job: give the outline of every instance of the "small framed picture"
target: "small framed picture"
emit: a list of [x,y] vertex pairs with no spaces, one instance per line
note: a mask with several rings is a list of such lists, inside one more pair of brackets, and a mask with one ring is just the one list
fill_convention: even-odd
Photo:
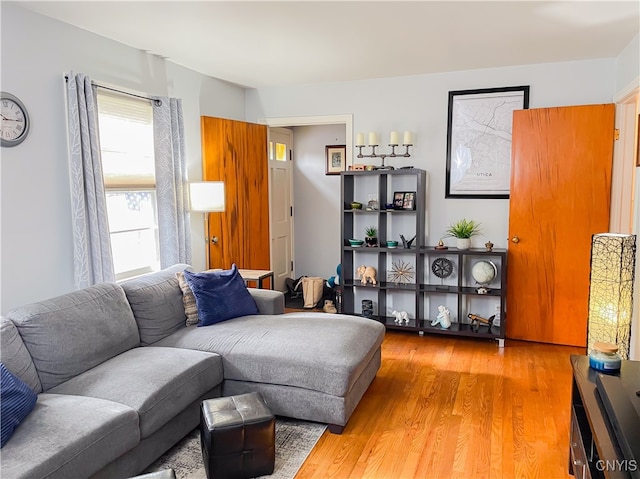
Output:
[[401,210],[403,209],[405,192],[394,192],[393,203],[393,209],[396,210]]
[[405,210],[415,210],[415,192],[405,192],[403,198],[403,204],[402,209]]
[[346,171],[346,145],[329,145],[325,147],[326,153],[326,175],[339,175],[341,171]]

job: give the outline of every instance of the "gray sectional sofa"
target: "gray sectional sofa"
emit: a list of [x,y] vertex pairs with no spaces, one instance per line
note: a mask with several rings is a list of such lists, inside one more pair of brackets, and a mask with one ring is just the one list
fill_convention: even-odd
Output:
[[182,296],[175,274],[189,265],[177,265],[162,271],[119,284],[102,284],[13,310],[0,320],[0,358],[6,368],[26,382],[39,396],[35,407],[1,451],[0,476],[4,478],[125,478],[139,473],[199,424],[199,403],[206,398],[257,391],[262,394],[274,414],[329,424],[330,431],[340,433],[380,367],[380,350],[385,328],[378,322],[358,317],[305,312],[284,314],[283,293],[267,290],[249,289],[261,314],[237,318],[207,327],[187,326]]

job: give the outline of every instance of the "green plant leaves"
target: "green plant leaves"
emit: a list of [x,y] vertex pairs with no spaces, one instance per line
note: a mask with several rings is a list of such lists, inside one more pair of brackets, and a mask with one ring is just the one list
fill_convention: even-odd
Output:
[[468,220],[464,218],[452,224],[446,229],[446,237],[465,238],[469,238],[480,233],[480,223],[473,220]]

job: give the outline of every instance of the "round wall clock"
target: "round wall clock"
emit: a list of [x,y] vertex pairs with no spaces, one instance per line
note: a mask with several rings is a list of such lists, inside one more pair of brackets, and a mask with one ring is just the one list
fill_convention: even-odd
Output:
[[28,113],[25,106],[18,98],[11,94],[4,91],[0,93],[0,103],[1,123],[0,138],[2,147],[10,147],[18,145],[25,140],[29,132],[30,124]]

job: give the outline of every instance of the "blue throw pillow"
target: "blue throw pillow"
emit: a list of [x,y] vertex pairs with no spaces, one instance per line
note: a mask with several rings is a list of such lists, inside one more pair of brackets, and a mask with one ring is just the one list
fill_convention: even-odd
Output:
[[255,314],[259,313],[256,303],[247,288],[235,264],[230,270],[212,271],[195,273],[184,270],[184,276],[195,297],[199,320],[198,326],[206,326],[242,316]]
[[24,420],[33,409],[37,400],[37,396],[35,392],[30,389],[28,385],[19,378],[15,376],[0,362],[0,419],[1,439],[0,448],[4,446],[20,423]]

